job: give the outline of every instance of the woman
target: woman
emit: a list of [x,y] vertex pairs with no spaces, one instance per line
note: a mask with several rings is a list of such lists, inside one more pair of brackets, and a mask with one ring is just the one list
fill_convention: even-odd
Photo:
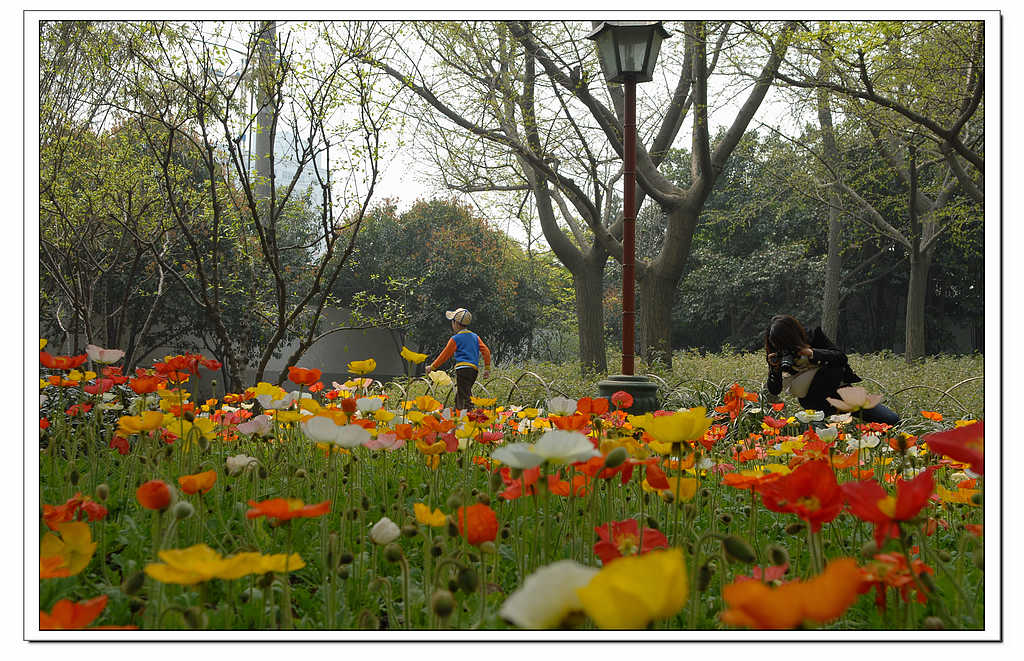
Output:
[[[776,315],[771,320],[765,336],[766,357],[769,367],[767,389],[774,395],[778,395],[784,387],[795,395],[803,408],[823,411],[827,415],[835,414],[836,410],[826,399],[830,397],[838,399],[838,388],[861,381],[849,366],[847,356],[826,337],[820,327],[815,328],[811,337],[794,317],[787,315]],[[879,404],[874,407],[853,412],[864,421],[896,425],[900,419],[894,411]]]

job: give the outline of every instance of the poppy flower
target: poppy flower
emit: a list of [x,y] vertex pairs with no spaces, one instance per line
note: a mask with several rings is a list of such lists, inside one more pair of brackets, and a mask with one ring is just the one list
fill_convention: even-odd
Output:
[[731,419],[735,419],[742,411],[747,401],[755,402],[758,398],[757,393],[747,392],[737,383],[734,383],[729,390],[725,394],[723,398],[724,405],[715,407],[715,411],[721,413],[727,413]]
[[669,413],[663,415],[645,414],[641,416],[630,416],[629,421],[635,427],[641,428],[657,441],[663,443],[677,443],[696,440],[702,438],[712,423],[712,418],[706,417],[706,410],[703,406]]
[[293,366],[288,366],[288,379],[294,383],[307,386],[314,384],[319,380],[322,373],[320,369],[311,369],[301,368]]
[[919,576],[923,573],[934,574],[934,569],[915,557],[912,562],[913,575],[907,564],[905,556],[899,552],[890,554],[876,554],[873,560],[862,568],[862,584],[859,592],[866,594],[873,586],[876,590],[875,604],[879,611],[885,611],[887,606],[886,594],[889,588],[896,589],[905,603],[910,601],[910,590],[915,590],[917,603],[927,603],[927,596],[916,589],[915,575]]
[[211,490],[217,478],[217,473],[214,469],[195,474],[178,477],[178,482],[183,492],[187,494],[194,494],[198,492],[205,494]]
[[325,515],[330,509],[330,499],[314,505],[307,505],[300,499],[275,498],[259,502],[252,500],[248,501],[250,508],[245,515],[249,519],[265,516],[269,519],[281,522],[290,520],[294,518],[311,518]]
[[95,345],[90,344],[86,346],[86,353],[89,359],[96,363],[107,364],[114,363],[124,357],[125,353],[123,350],[113,349],[105,349]]
[[863,387],[857,386],[847,386],[837,389],[838,398],[827,397],[826,399],[837,411],[844,412],[851,412],[864,409],[872,408],[881,402],[883,396],[875,394],[869,394]]
[[73,521],[76,514],[83,513],[89,521],[99,520],[106,517],[108,510],[102,505],[97,503],[87,496],[83,497],[80,492],[73,497],[67,500],[64,504],[55,506],[43,504],[43,518],[45,523],[50,530],[56,530],[58,524]]
[[376,361],[371,358],[366,360],[356,361],[352,361],[347,364],[348,371],[353,374],[360,375],[364,375],[373,372],[376,368]]
[[734,582],[723,589],[723,597],[729,608],[720,615],[721,620],[728,625],[758,629],[793,629],[806,622],[826,623],[839,617],[857,600],[862,584],[862,573],[852,558],[840,558],[830,562],[823,572],[809,581],[793,581],[776,588],[769,587],[760,581],[742,580]]
[[136,492],[137,501],[145,508],[155,510],[165,510],[171,503],[172,495],[169,487],[165,482],[158,480],[150,480],[139,487]]
[[426,354],[414,352],[403,345],[400,354],[402,358],[413,364],[418,364],[424,362],[428,356]]
[[912,480],[900,480],[897,485],[897,493],[895,497],[888,495],[878,482],[871,480],[845,483],[839,487],[852,513],[859,518],[875,525],[874,533],[876,544],[880,548],[888,537],[897,537],[899,522],[907,521],[915,517],[928,502],[934,490],[933,469],[927,469]]
[[605,566],[620,557],[640,554],[652,551],[657,548],[669,548],[668,541],[664,534],[658,530],[646,527],[640,529],[638,522],[634,519],[628,519],[623,521],[611,522],[595,528],[600,540],[593,547],[594,552]]
[[392,521],[387,517],[383,517],[370,529],[369,536],[372,542],[381,546],[386,545],[398,539],[401,533],[400,528]]
[[634,397],[629,393],[621,390],[612,394],[611,399],[612,404],[621,409],[628,409],[634,404]]
[[832,470],[826,461],[811,461],[802,464],[789,474],[757,485],[757,490],[761,493],[764,506],[774,512],[792,513],[808,522],[813,532],[818,532],[823,524],[832,521],[841,511],[843,504],[843,496]]
[[969,464],[972,471],[980,475],[984,475],[984,422],[980,421],[966,426],[958,426],[949,430],[927,435],[920,439],[933,452],[947,456],[957,461]]
[[920,411],[921,415],[927,419],[939,422],[943,421],[943,415],[937,412],[921,410],[923,411]]
[[40,351],[40,363],[45,367],[50,369],[69,370],[75,369],[85,363],[88,358],[88,354],[83,354],[76,356],[53,356],[45,351]]
[[570,416],[577,412],[578,400],[570,399],[560,396],[556,396],[544,402],[549,415],[564,416]]
[[163,583],[185,585],[192,585],[213,579],[232,580],[253,574],[261,574],[269,572],[283,572],[301,569],[306,565],[298,553],[266,555],[256,552],[243,552],[226,558],[205,544],[198,544],[185,549],[165,550],[159,551],[158,556],[164,562],[147,564],[144,570],[147,575]]
[[601,629],[643,629],[652,621],[673,616],[682,609],[688,599],[687,579],[682,550],[675,548],[640,555],[623,557],[603,567],[586,586],[576,590],[585,612]]
[[424,503],[415,503],[413,507],[416,518],[419,523],[433,527],[441,527],[445,525],[447,521],[446,515],[439,509],[432,510]]
[[577,412],[584,415],[590,415],[599,416],[609,412],[609,403],[607,399],[603,398],[595,398],[585,397],[577,400]]
[[540,568],[528,576],[516,590],[503,603],[499,612],[500,617],[523,629],[550,629],[559,627],[571,613],[584,610],[577,590],[587,585],[597,573],[597,569],[584,566],[572,560],[565,559]]
[[472,545],[478,545],[486,541],[494,541],[498,531],[498,523],[496,514],[489,506],[482,503],[478,503],[467,507],[460,507],[457,511],[457,523],[460,535]]
[[50,532],[46,533],[40,543],[40,578],[55,578],[77,575],[88,565],[96,549],[97,543],[92,541],[91,530],[86,522],[57,523],[56,534]]
[[[108,595],[101,595],[78,603],[63,598],[55,604],[49,613],[40,610],[40,630],[78,630],[87,628],[104,610],[108,601]],[[112,628],[117,629],[133,629],[138,627],[132,626],[124,627],[96,627],[100,629]]]
[[143,376],[138,376],[129,380],[129,387],[137,394],[146,394],[154,392],[162,388],[165,380],[162,377],[154,375],[145,375]]
[[549,415],[548,420],[557,428],[566,431],[582,431],[586,429],[590,423],[590,419],[586,416],[579,414],[575,414],[568,416],[563,416]]

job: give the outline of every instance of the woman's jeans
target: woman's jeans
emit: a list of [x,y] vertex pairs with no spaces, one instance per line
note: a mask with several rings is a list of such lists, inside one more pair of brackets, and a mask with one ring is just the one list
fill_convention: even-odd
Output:
[[867,423],[875,422],[887,424],[894,427],[900,420],[899,415],[887,407],[882,404],[878,404],[872,408],[857,410],[852,414]]

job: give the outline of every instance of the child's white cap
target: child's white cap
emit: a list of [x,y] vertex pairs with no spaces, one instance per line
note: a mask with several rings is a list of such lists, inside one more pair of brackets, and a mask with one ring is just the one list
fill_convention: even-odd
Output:
[[472,315],[466,308],[458,308],[453,311],[446,311],[445,314],[446,319],[454,321],[464,326],[468,326],[472,320]]

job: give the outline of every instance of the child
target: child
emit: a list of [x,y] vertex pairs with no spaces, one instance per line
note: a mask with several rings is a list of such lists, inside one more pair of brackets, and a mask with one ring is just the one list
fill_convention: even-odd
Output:
[[445,316],[451,323],[454,334],[450,339],[442,352],[425,370],[427,375],[454,356],[457,386],[455,408],[461,410],[469,410],[472,387],[478,375],[480,356],[484,361],[484,378],[490,377],[491,355],[488,347],[476,334],[466,329],[473,319],[471,313],[466,308],[459,308],[453,311],[446,311]]

